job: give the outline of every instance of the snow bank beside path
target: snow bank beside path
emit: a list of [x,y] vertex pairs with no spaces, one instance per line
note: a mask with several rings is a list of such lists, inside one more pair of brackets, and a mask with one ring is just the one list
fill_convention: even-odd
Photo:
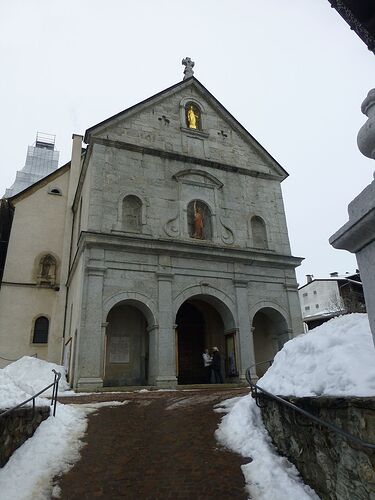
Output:
[[[38,392],[45,387],[53,382],[55,376],[51,369],[54,369],[62,374],[59,384],[59,392],[67,391],[69,387],[66,380],[64,367],[38,359],[26,356],[0,370],[0,408],[1,410],[13,407],[24,401]],[[52,388],[41,395],[43,396],[36,398],[36,405],[49,405],[49,401],[43,398],[52,394]],[[29,405],[33,404],[30,401]]]
[[87,424],[87,415],[106,405],[111,407],[125,404],[129,401],[122,402],[104,402],[76,406],[59,404],[57,408],[56,417],[51,417],[42,422],[32,437],[27,440],[22,446],[15,451],[9,461],[0,471],[0,498],[12,500],[48,500],[59,494],[58,487],[54,487],[52,481],[56,476],[66,473],[80,457],[79,452],[83,445],[81,440],[86,430]]
[[253,499],[260,500],[320,500],[312,489],[303,483],[296,468],[285,458],[278,455],[273,446],[270,438],[263,425],[259,408],[255,405],[255,401],[250,395],[244,397],[229,399],[216,406],[218,412],[229,411],[223,418],[215,434],[216,438],[221,444],[245,457],[251,457],[253,461],[241,467],[244,475],[248,491]]
[[258,385],[273,394],[298,397],[327,395],[332,396],[375,396],[375,351],[367,315],[356,313],[335,318],[314,329],[287,342],[282,349],[275,357],[274,362],[263,377],[259,379]]
[[[53,369],[61,373],[61,378],[59,382],[59,392],[63,392],[69,390],[70,388],[66,380],[65,372],[65,368],[62,366],[32,357],[25,356],[10,364],[0,371],[2,373],[4,373],[9,376],[18,387],[25,392],[32,395],[38,392],[46,386],[52,383],[54,379]],[[52,395],[52,388],[47,392],[42,395]]]

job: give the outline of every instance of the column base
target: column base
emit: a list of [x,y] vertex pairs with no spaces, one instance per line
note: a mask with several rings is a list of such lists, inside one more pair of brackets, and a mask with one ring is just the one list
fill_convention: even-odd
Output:
[[174,376],[158,376],[155,378],[154,385],[158,388],[160,388],[173,389],[177,387],[177,378]]
[[76,388],[77,392],[84,391],[94,391],[103,387],[103,381],[101,378],[89,377],[83,377],[78,380]]

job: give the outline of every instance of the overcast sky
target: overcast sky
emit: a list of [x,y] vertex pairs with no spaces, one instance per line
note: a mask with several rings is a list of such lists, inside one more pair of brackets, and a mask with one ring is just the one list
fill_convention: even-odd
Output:
[[72,133],[83,134],[87,128],[181,80],[183,76],[182,58],[189,55],[195,62],[195,75],[291,175],[282,185],[293,255],[306,258],[297,272],[299,284],[305,283],[305,273],[320,278],[335,270],[341,273],[355,270],[357,263],[350,253],[332,249],[327,240],[347,219],[347,204],[371,181],[375,163],[359,154],[355,136],[365,120],[359,108],[368,91],[375,86],[374,56],[326,0],[137,0],[14,0],[2,2],[0,9],[1,93],[0,157],[1,161],[0,194],[13,183],[16,171],[24,166],[27,146],[34,142],[37,131],[55,134],[61,165],[70,159]]

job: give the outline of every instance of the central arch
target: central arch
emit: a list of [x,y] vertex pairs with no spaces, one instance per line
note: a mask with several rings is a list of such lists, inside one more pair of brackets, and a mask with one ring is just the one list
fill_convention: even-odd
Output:
[[177,377],[179,385],[208,383],[205,371],[202,354],[206,348],[211,352],[213,347],[218,347],[221,357],[221,371],[225,380],[229,381],[238,376],[237,362],[238,356],[236,342],[236,331],[233,315],[228,306],[215,296],[203,293],[199,293],[189,297],[179,305],[176,316],[176,345]]

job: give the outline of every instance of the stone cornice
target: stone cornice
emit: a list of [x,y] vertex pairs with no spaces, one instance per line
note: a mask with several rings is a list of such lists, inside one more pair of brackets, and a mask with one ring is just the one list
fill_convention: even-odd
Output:
[[[300,265],[303,259],[298,257],[273,253],[269,253],[253,250],[235,247],[230,248],[201,242],[192,242],[162,238],[156,239],[142,235],[115,235],[111,233],[82,232],[78,251],[81,252],[86,248],[91,247],[101,247],[125,250],[145,254],[145,253],[159,255],[167,254],[175,256],[180,256],[203,260],[208,259],[228,262],[228,260],[251,264],[260,266],[280,268],[294,268]],[[80,256],[76,255],[75,260]]]
[[130,143],[95,137],[91,138],[91,139],[90,145],[97,144],[109,147],[131,151],[138,152],[142,154],[159,157],[182,162],[186,164],[202,165],[203,166],[225,171],[238,173],[240,174],[264,179],[282,181],[283,177],[248,169],[236,166],[205,159],[190,156],[178,153],[170,152],[158,149],[137,145]]

